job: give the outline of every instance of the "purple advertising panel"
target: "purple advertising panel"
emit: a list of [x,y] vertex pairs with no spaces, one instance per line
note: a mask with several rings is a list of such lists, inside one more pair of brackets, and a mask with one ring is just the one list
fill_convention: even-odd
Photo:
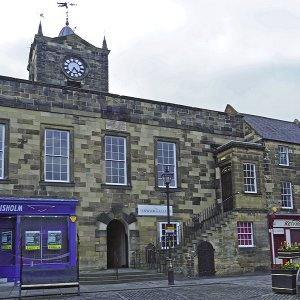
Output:
[[[16,281],[20,279],[20,273],[23,267],[25,277],[26,271],[30,271],[30,278],[39,272],[31,272],[33,267],[40,269],[51,268],[57,270],[67,269],[73,271],[76,265],[76,206],[78,201],[73,199],[54,199],[32,198],[0,198],[0,277],[8,278],[9,281]],[[46,272],[50,274],[50,270]]]
[[21,215],[25,214],[27,215],[38,214],[75,214],[76,205],[78,200],[63,200],[51,199],[29,198],[0,198],[0,215],[5,214],[10,214],[8,215],[15,214]]

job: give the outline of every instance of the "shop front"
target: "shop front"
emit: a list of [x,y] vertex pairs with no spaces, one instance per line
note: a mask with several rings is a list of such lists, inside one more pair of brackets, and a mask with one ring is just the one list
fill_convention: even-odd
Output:
[[77,200],[51,199],[29,198],[0,198],[0,278],[6,278],[10,281],[19,281],[23,268],[46,268],[59,270],[68,267],[76,267],[76,208]]
[[288,245],[293,245],[296,243],[300,244],[300,214],[269,214],[269,227],[270,241],[272,257],[272,266],[284,263],[283,262],[283,259],[278,257],[278,249],[286,243]]

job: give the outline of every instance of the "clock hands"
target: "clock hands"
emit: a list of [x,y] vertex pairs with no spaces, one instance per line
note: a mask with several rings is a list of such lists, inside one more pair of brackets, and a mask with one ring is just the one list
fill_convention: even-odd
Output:
[[84,63],[79,59],[75,57],[72,57],[65,59],[64,66],[64,70],[65,74],[71,78],[75,78],[77,79],[83,77],[85,74],[86,73]]

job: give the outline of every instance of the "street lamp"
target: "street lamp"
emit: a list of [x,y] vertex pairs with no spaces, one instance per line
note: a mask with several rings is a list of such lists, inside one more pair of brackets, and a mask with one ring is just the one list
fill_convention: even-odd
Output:
[[170,221],[170,214],[169,195],[170,191],[169,190],[170,184],[174,177],[174,174],[170,172],[168,166],[165,167],[165,171],[166,172],[162,173],[161,177],[166,187],[167,203],[167,217],[166,240],[166,244],[168,248],[168,259],[169,263],[168,268],[168,285],[174,285],[174,272],[172,263],[171,252],[171,231],[174,235],[174,227],[172,232]]

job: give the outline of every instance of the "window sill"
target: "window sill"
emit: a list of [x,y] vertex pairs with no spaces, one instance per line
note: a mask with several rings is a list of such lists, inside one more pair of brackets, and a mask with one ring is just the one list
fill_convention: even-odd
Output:
[[73,182],[54,182],[40,181],[39,184],[41,186],[55,186],[70,187],[74,187],[75,185],[75,183]]
[[[174,192],[178,192],[182,191],[180,187],[172,188],[170,186],[169,191],[170,193]],[[162,192],[166,192],[166,188],[164,187],[155,187],[155,190],[158,191]]]
[[238,249],[244,251],[242,250],[246,251],[248,249],[249,250],[255,248],[255,245],[251,245],[247,246],[238,246]]
[[101,184],[101,187],[107,189],[118,189],[131,190],[132,188],[132,186],[130,185],[119,185],[105,184]]
[[257,193],[245,192],[244,190],[243,194],[245,195],[252,196],[262,196],[262,193],[255,192]]
[[10,179],[0,179],[0,184],[9,184],[11,182]]
[[282,211],[289,212],[297,212],[297,209],[295,208],[293,208],[281,207]]

